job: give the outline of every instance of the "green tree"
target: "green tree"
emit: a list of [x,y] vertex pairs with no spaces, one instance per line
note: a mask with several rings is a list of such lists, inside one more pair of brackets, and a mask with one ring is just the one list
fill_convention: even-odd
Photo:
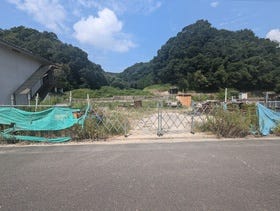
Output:
[[[241,90],[272,90],[276,88],[277,81],[275,72],[280,65],[280,52],[279,43],[271,42],[270,40],[258,38],[251,30],[247,29],[237,31],[219,30],[213,28],[209,22],[205,20],[200,20],[195,23],[185,27],[176,36],[171,38],[158,50],[157,54],[150,62],[144,63],[139,63],[128,68],[123,73],[118,76],[126,81],[136,84],[140,81],[144,81],[152,83],[169,83],[190,89],[210,91],[216,91],[223,87],[231,87]],[[144,79],[149,77],[149,81]]]

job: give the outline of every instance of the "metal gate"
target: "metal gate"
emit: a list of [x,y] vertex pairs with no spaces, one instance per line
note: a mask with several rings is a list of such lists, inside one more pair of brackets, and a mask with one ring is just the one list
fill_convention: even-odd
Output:
[[140,135],[147,136],[161,136],[171,134],[187,134],[195,132],[195,125],[205,120],[207,112],[205,108],[195,106],[189,108],[181,106],[171,106],[164,100],[158,100],[125,101],[96,102],[92,103],[93,107],[93,112],[97,119],[96,127],[101,128],[111,134],[122,134],[126,136]]

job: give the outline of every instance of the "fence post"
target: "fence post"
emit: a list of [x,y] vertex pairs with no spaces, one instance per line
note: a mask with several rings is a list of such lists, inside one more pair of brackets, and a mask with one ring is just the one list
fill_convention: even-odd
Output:
[[124,137],[128,138],[127,137],[129,136],[128,131],[128,126],[127,128],[128,123],[128,119],[127,122],[125,119],[124,128]]
[[195,134],[194,129],[194,113],[192,113],[191,120],[191,133],[194,134]]
[[162,122],[162,113],[161,106],[162,108],[162,103],[158,102],[157,107],[158,105],[158,123],[157,136],[161,136],[163,135]]
[[268,102],[268,96],[269,98],[268,93],[269,92],[266,92],[265,99],[265,106],[268,107],[269,107]]
[[37,111],[38,104],[39,98],[39,94],[37,93],[35,100],[35,111]]
[[226,87],[225,89],[225,98],[224,102],[226,103],[227,101],[227,97],[228,91]]
[[90,106],[90,101],[89,94],[87,94],[87,106]]
[[72,103],[72,91],[70,91],[69,96],[69,104],[71,107]]
[[31,103],[31,96],[29,92],[28,94],[28,104],[30,107]]
[[14,95],[12,93],[11,98],[11,106],[14,106]]

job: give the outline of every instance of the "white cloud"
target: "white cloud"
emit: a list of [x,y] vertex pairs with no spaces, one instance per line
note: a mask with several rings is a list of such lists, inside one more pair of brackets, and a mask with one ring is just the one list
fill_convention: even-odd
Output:
[[160,1],[156,1],[158,2],[154,2],[152,5],[151,3],[147,9],[147,12],[150,13],[156,10],[161,7],[162,3]]
[[219,6],[219,2],[217,1],[213,1],[215,2],[211,2],[210,6],[214,8],[218,7]]
[[23,11],[27,13],[31,16],[32,16],[34,20],[45,26],[47,28],[56,32],[60,31],[65,28],[63,24],[66,18],[66,13],[64,7],[60,4],[59,4],[58,0],[9,0],[7,1],[15,5],[18,9]]
[[106,8],[98,12],[98,17],[89,16],[87,19],[83,18],[79,21],[75,23],[73,27],[75,32],[74,31],[74,36],[79,42],[89,44],[94,46],[100,49],[113,51],[120,52],[125,52],[132,48],[136,45],[130,40],[128,35],[122,32],[123,23],[119,20],[113,11],[107,8]]
[[81,5],[82,6],[90,8],[91,7],[100,8],[101,6],[101,5],[98,1],[94,0],[75,0],[73,1]]
[[161,7],[162,3],[160,0],[77,0],[76,2],[81,6],[89,8],[89,7],[96,8],[99,10],[101,10],[105,8],[108,8],[114,11],[119,14],[121,14],[125,12],[137,13],[141,13],[148,14],[153,12],[159,8]]
[[269,40],[280,42],[280,29],[273,29],[271,30],[267,33],[266,38],[271,39]]

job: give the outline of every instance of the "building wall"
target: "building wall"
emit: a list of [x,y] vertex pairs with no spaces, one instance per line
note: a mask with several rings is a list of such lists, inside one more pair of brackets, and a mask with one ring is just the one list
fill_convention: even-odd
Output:
[[11,96],[14,92],[27,78],[40,67],[41,63],[33,58],[18,51],[7,48],[0,45],[0,104],[11,104]]

